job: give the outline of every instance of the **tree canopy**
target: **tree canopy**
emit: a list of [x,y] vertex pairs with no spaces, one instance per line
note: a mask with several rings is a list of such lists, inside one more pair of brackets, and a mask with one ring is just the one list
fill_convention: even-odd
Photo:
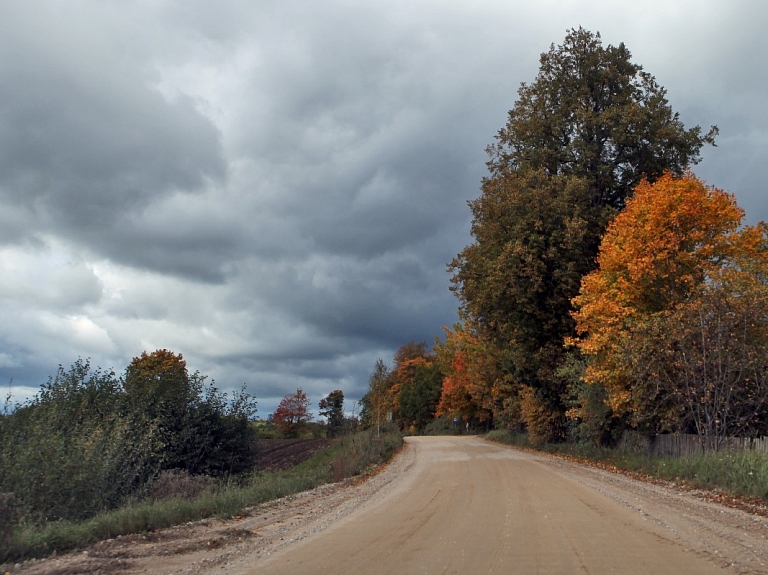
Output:
[[715,126],[704,135],[699,126],[686,130],[653,77],[635,63],[624,45],[604,47],[599,35],[580,28],[569,31],[562,45],[554,46],[541,56],[539,73],[534,82],[520,87],[519,98],[490,148],[489,175],[483,180],[481,197],[469,203],[473,214],[472,234],[475,240],[450,263],[454,293],[460,298],[462,311],[480,336],[496,347],[501,367],[515,383],[530,389],[528,405],[536,405],[537,421],[547,421],[554,437],[564,436],[567,382],[560,374],[570,360],[563,341],[574,334],[571,299],[578,294],[581,278],[593,269],[601,237],[609,223],[644,176],[651,183],[666,171],[682,175],[688,166],[698,162],[700,149],[705,143],[714,143]]
[[301,388],[297,388],[296,392],[288,395],[284,396],[273,415],[273,421],[287,437],[297,437],[301,429],[305,424],[314,418],[309,410],[309,400],[306,394]]
[[337,435],[342,431],[344,424],[344,395],[342,390],[334,390],[319,402],[320,416],[325,417],[327,421],[328,435],[333,437]]
[[[744,214],[731,194],[708,186],[690,173],[678,179],[668,173],[654,183],[641,182],[625,210],[610,223],[599,250],[598,268],[583,278],[579,295],[574,300],[579,349],[590,359],[584,375],[586,382],[606,387],[610,406],[616,414],[631,413],[636,421],[648,424],[655,431],[679,427],[687,418],[701,434],[717,434],[738,427],[733,419],[748,420],[723,410],[726,403],[741,410],[750,404],[742,399],[737,401],[738,390],[752,389],[752,397],[765,401],[765,385],[754,387],[765,378],[765,348],[768,344],[768,258],[766,226],[741,226]],[[706,411],[713,426],[708,428],[700,418]]]
[[600,36],[579,27],[568,32],[562,45],[553,46],[541,56],[538,76],[533,83],[521,85],[515,107],[509,112],[507,124],[498,133],[495,144],[489,147],[491,178],[524,168],[544,169],[548,175],[575,175],[586,180],[594,203],[620,207],[643,177],[653,180],[668,170],[680,176],[688,166],[698,163],[700,147],[705,143],[713,144],[718,131],[714,125],[704,136],[699,126],[686,130],[666,99],[666,92],[642,66],[631,61],[631,54],[624,44],[603,46]]
[[177,354],[166,349],[159,349],[149,354],[145,351],[138,357],[133,358],[126,370],[124,386],[128,398],[155,412],[163,411],[171,411],[180,412],[188,402],[193,392],[190,386],[190,378],[185,361],[182,354]]

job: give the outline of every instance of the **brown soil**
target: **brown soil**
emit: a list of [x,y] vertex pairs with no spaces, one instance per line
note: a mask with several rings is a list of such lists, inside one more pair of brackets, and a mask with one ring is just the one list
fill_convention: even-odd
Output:
[[330,446],[333,441],[332,439],[258,439],[259,455],[256,465],[259,470],[266,472],[273,472],[288,469],[309,458],[319,451]]

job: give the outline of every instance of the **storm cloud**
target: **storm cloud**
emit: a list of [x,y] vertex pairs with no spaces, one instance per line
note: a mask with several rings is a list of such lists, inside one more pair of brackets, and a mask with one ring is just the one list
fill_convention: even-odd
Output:
[[722,135],[694,171],[709,183],[735,193],[750,223],[768,218],[763,186],[768,174],[768,131],[766,49],[761,37],[768,18],[763,2],[647,2],[629,7],[611,1],[529,2],[258,2],[140,1],[115,3],[0,0],[0,357],[0,378],[19,399],[30,393],[58,367],[83,357],[119,371],[144,350],[170,348],[226,389],[247,385],[259,398],[262,417],[272,411],[282,395],[302,386],[315,404],[332,389],[342,389],[351,400],[363,395],[376,358],[390,359],[394,349],[410,340],[431,340],[458,317],[445,266],[470,240],[468,200],[477,196],[487,160],[484,151],[514,104],[519,83],[534,80],[540,55],[574,26],[601,32],[604,43],[625,43],[638,63],[657,78],[686,126],[718,124]]

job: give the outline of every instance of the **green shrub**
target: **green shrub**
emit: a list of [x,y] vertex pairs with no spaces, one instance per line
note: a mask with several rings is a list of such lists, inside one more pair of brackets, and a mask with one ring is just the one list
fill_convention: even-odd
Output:
[[14,493],[19,503],[21,515],[28,521],[37,522],[62,519],[82,519],[119,504],[160,467],[158,454],[162,448],[157,426],[136,414],[124,414],[120,408],[120,384],[114,373],[91,370],[88,363],[78,360],[68,373],[60,368],[57,376],[44,385],[34,399],[0,418],[0,489]]
[[[397,430],[389,428],[377,438],[374,430],[347,437],[291,469],[270,474],[254,474],[243,485],[232,485],[225,481],[211,482],[210,488],[191,498],[185,498],[183,493],[176,493],[169,499],[133,501],[121,508],[80,522],[62,521],[51,522],[41,526],[28,525],[18,529],[8,545],[0,545],[0,562],[48,555],[54,551],[61,552],[119,535],[159,529],[212,516],[229,517],[239,514],[245,509],[266,501],[294,494],[328,482],[359,474],[372,464],[388,460],[402,443],[402,438]],[[337,474],[336,465],[343,465],[343,473]],[[169,474],[173,483],[178,477],[178,473]]]
[[[22,520],[40,525],[57,520],[79,521],[119,506],[143,493],[163,470],[179,468],[192,475],[226,476],[250,471],[256,458],[256,431],[248,420],[255,410],[255,399],[242,391],[231,399],[211,385],[205,385],[205,378],[196,373],[188,377],[182,362],[182,373],[174,372],[174,382],[185,389],[180,399],[167,393],[147,393],[146,398],[126,393],[123,380],[110,371],[92,369],[88,361],[77,360],[67,372],[61,367],[32,400],[11,410],[6,408],[0,416],[0,491],[14,493]],[[155,373],[148,383],[162,389],[162,374]],[[164,352],[180,361],[180,356]]]
[[9,547],[14,536],[15,527],[17,518],[17,508],[15,498],[12,493],[8,493],[0,492],[0,549]]
[[463,421],[458,424],[454,424],[452,415],[444,415],[432,420],[424,429],[424,434],[437,436],[444,435],[458,435],[462,433],[464,429],[464,423]]
[[517,433],[507,429],[494,429],[484,436],[486,439],[497,442],[525,447],[530,447],[531,443],[526,433]]
[[678,458],[665,458],[656,460],[648,466],[647,472],[659,477],[672,480],[683,480],[692,485],[710,489],[721,489],[731,493],[768,500],[768,453],[749,451],[732,452],[723,451]]
[[369,429],[355,434],[346,436],[341,440],[339,452],[331,463],[329,470],[329,481],[339,481],[344,478],[358,475],[371,465],[388,460],[402,444],[402,437],[393,425],[389,425],[377,434],[376,430]]

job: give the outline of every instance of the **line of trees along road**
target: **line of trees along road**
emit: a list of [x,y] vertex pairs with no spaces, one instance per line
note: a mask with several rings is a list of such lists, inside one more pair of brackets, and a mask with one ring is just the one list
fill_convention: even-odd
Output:
[[386,412],[405,429],[422,430],[429,424],[428,414],[527,431],[534,442],[576,439],[611,445],[629,428],[648,435],[679,431],[711,436],[714,447],[725,434],[767,434],[768,365],[768,227],[743,227],[743,214],[731,195],[708,187],[688,170],[699,162],[702,145],[714,144],[718,129],[685,128],[652,75],[634,62],[626,46],[604,46],[599,35],[580,28],[568,31],[563,43],[542,54],[537,79],[520,87],[517,101],[489,151],[488,171],[477,199],[470,201],[473,241],[449,263],[453,291],[460,301],[459,323],[447,329],[431,353],[422,347],[421,361],[435,369],[433,382],[442,380],[440,394],[425,394],[418,417],[408,404],[415,381],[396,354],[393,368],[377,363],[364,404],[363,417],[376,421]]

